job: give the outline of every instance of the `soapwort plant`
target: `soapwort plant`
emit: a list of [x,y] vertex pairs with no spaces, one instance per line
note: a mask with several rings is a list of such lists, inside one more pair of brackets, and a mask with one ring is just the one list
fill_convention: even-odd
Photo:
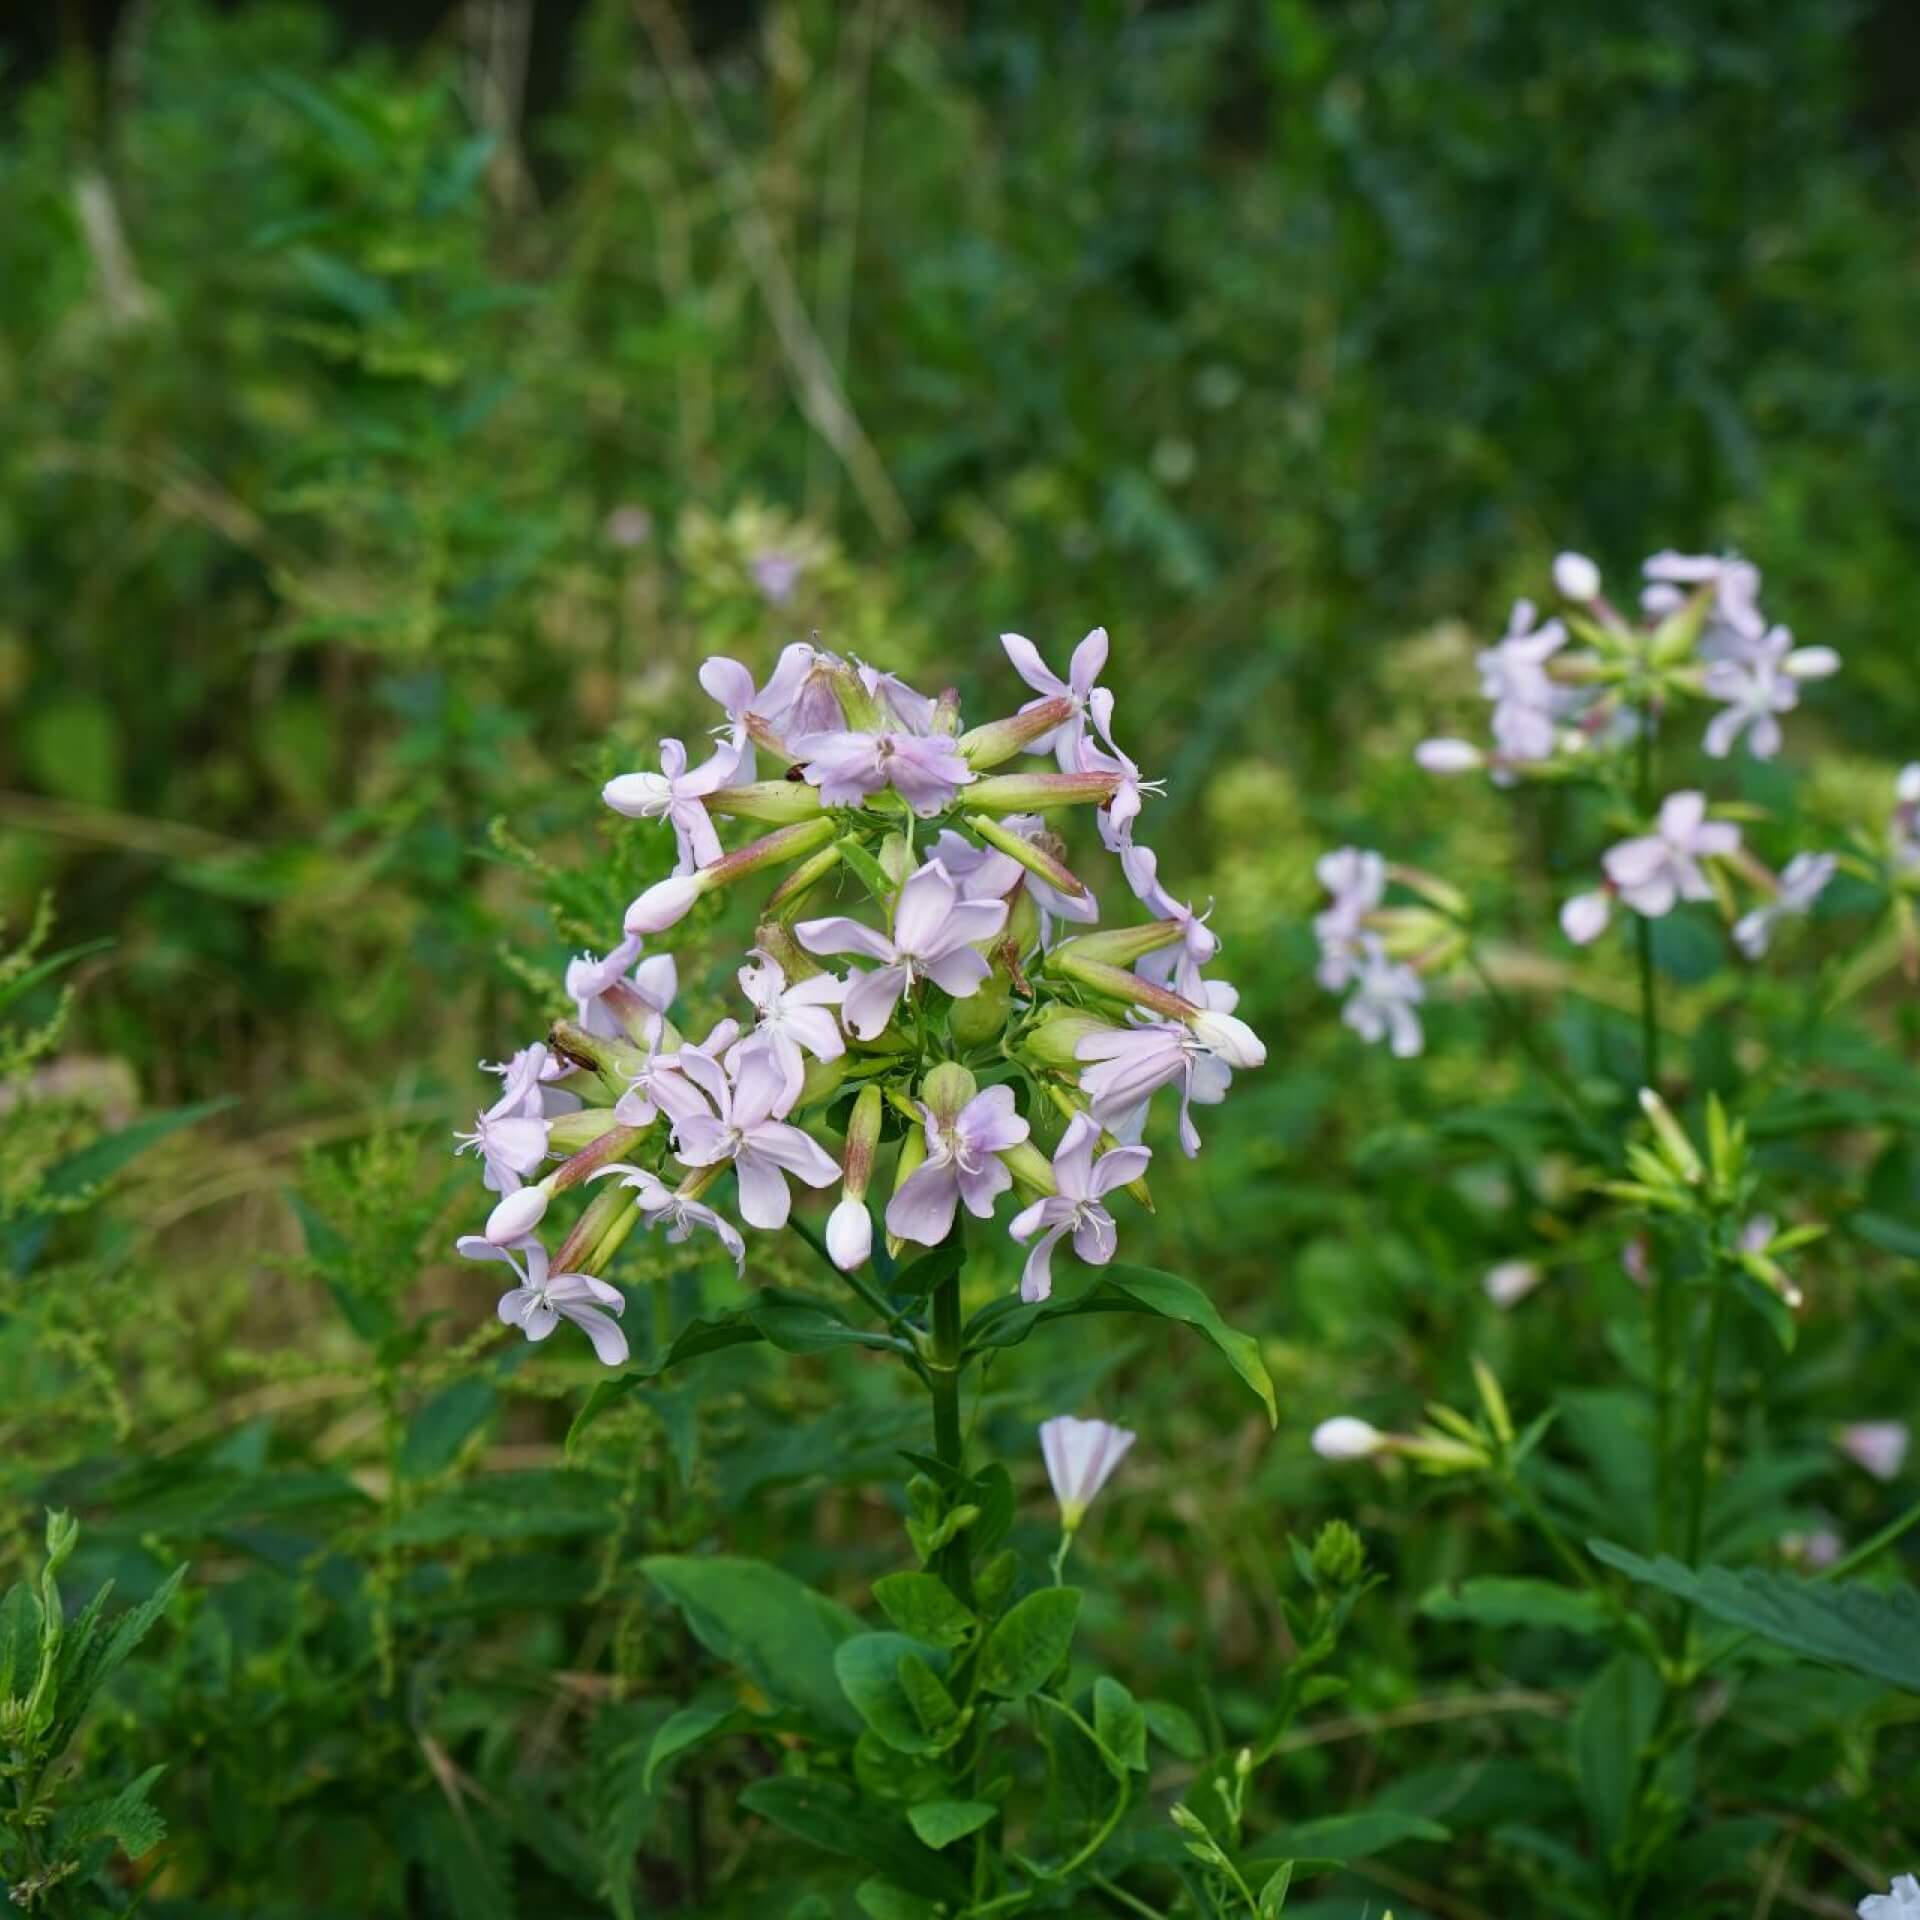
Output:
[[[1564,1910],[1618,1915],[1689,1908],[1753,1843],[1753,1829],[1714,1811],[1717,1722],[1782,1651],[1920,1694],[1920,1592],[1844,1580],[1855,1570],[1895,1571],[1889,1551],[1920,1519],[1912,1505],[1849,1547],[1825,1530],[1772,1542],[1775,1566],[1755,1565],[1747,1519],[1808,1470],[1759,1453],[1768,1358],[1792,1352],[1808,1304],[1800,1270],[1829,1231],[1833,1173],[1808,1182],[1822,1135],[1889,1126],[1896,1160],[1919,1119],[1912,1080],[1890,1049],[1824,1045],[1827,1026],[1880,988],[1908,995],[1920,977],[1920,766],[1889,779],[1878,808],[1829,845],[1792,844],[1792,828],[1746,793],[1780,794],[1779,782],[1729,783],[1726,762],[1771,762],[1806,692],[1841,668],[1832,648],[1800,645],[1761,610],[1761,574],[1745,559],[1662,553],[1647,561],[1637,610],[1614,605],[1592,560],[1563,553],[1553,568],[1558,610],[1518,604],[1504,636],[1476,656],[1488,737],[1426,739],[1415,761],[1438,778],[1482,773],[1528,808],[1551,848],[1558,928],[1520,947],[1486,924],[1466,886],[1363,847],[1338,848],[1319,863],[1327,901],[1315,922],[1321,986],[1343,997],[1344,1024],[1405,1062],[1422,1053],[1436,1005],[1477,998],[1527,1061],[1535,1083],[1523,1101],[1484,1114],[1549,1143],[1560,1194],[1540,1248],[1516,1247],[1486,1275],[1485,1294],[1499,1312],[1552,1313],[1544,1269],[1610,1253],[1641,1299],[1607,1334],[1623,1383],[1609,1401],[1608,1460],[1587,1440],[1583,1469],[1555,1445],[1560,1404],[1514,1410],[1492,1367],[1475,1358],[1471,1411],[1439,1403],[1392,1428],[1350,1411],[1320,1422],[1311,1443],[1321,1457],[1478,1488],[1536,1538],[1553,1578],[1466,1579],[1429,1596],[1427,1611],[1484,1626],[1575,1631],[1612,1652],[1593,1666],[1570,1723],[1568,1757],[1588,1819],[1587,1852],[1562,1846],[1536,1871]],[[1866,1409],[1834,1442],[1881,1480],[1900,1475],[1908,1431],[1896,1408]],[[1797,1020],[1769,1023],[1757,993],[1698,983],[1790,971],[1812,955]],[[1638,1044],[1578,1048],[1577,999],[1628,1010]],[[1850,944],[1826,956],[1810,922],[1830,907]],[[1854,1232],[1910,1254],[1897,1227],[1861,1214]],[[1643,1489],[1645,1513],[1618,1497],[1626,1485]],[[1759,852],[1785,842],[1777,871]]]
[[[1266,1051],[1236,1009],[1205,914],[1167,891],[1140,828],[1159,789],[1117,745],[1104,631],[1094,631],[1060,678],[1019,635],[1005,649],[1036,697],[984,725],[965,726],[957,699],[805,643],[788,646],[763,684],[740,661],[709,659],[698,676],[723,716],[703,756],[667,739],[657,766],[607,781],[608,807],[673,840],[674,867],[628,906],[616,945],[567,969],[573,1013],[508,1057],[457,1150],[476,1156],[491,1210],[459,1252],[512,1270],[498,1315],[535,1343],[582,1334],[609,1370],[574,1420],[575,1436],[662,1374],[727,1346],[761,1341],[794,1354],[857,1347],[890,1359],[925,1392],[929,1422],[899,1500],[911,1563],[872,1582],[878,1630],[773,1565],[714,1554],[652,1554],[645,1575],[741,1688],[700,1694],[658,1729],[646,1766],[665,1777],[700,1747],[743,1742],[753,1758],[737,1809],[857,1865],[861,1909],[874,1917],[1065,1912],[1090,1888],[1113,1910],[1196,1913],[1278,1912],[1287,1877],[1275,1860],[1247,1892],[1240,1829],[1246,1780],[1262,1752],[1201,1767],[1184,1819],[1208,1834],[1206,1856],[1143,1805],[1150,1734],[1191,1765],[1207,1752],[1188,1716],[1088,1670],[1074,1652],[1082,1595],[1064,1574],[1089,1507],[1136,1437],[1101,1419],[1050,1419],[1039,1437],[1061,1515],[1051,1567],[1016,1555],[1013,1478],[970,1438],[989,1366],[1042,1327],[1091,1312],[1154,1314],[1203,1334],[1275,1416],[1274,1394],[1258,1352],[1189,1280],[1121,1260],[1131,1210],[1148,1206],[1157,1096],[1185,1154],[1201,1149],[1191,1109],[1220,1102]],[[679,961],[656,943],[762,887],[736,1009],[698,1032],[678,1010]],[[738,1305],[685,1315],[636,1254],[653,1234],[715,1241],[745,1288]],[[1295,1667],[1303,1676],[1329,1656],[1363,1574],[1357,1541],[1299,1559],[1310,1602]],[[1072,817],[1092,812],[1124,909],[1107,915],[1068,856]],[[786,1228],[816,1254],[825,1284],[805,1289],[764,1280],[765,1238]],[[636,1288],[651,1296],[644,1339],[625,1320]],[[1304,1684],[1275,1726],[1314,1697]]]

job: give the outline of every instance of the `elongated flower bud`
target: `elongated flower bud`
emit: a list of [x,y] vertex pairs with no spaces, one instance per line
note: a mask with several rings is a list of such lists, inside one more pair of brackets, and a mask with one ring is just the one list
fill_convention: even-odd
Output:
[[623,1089],[642,1068],[649,1056],[646,1051],[625,1041],[593,1033],[572,1021],[561,1020],[553,1023],[548,1035],[548,1045],[554,1053],[600,1077],[615,1089]]
[[1030,1139],[1001,1151],[1000,1159],[1023,1191],[1038,1197],[1050,1196],[1058,1191],[1051,1161]]
[[813,1105],[832,1098],[838,1091],[846,1076],[848,1062],[845,1055],[841,1054],[829,1060],[809,1059],[805,1068],[801,1093],[795,1103],[796,1109]]
[[585,1108],[572,1113],[555,1116],[548,1124],[551,1151],[568,1158],[592,1145],[610,1131],[617,1129],[619,1125],[611,1108]]
[[1069,942],[1053,951],[1042,965],[1045,972],[1073,980],[1106,997],[1147,1009],[1166,1019],[1190,1022],[1202,1011],[1185,998],[1121,968],[1074,951],[1080,942]]
[[1066,805],[1100,804],[1112,798],[1120,783],[1118,774],[1098,773],[1039,773],[986,776],[967,787],[968,806],[994,813],[1035,811]]
[[[966,1049],[980,1046],[1004,1030],[1011,1010],[1011,982],[1004,955],[1000,955],[987,979],[969,996],[954,1002],[949,1012],[949,1029],[956,1043]],[[990,960],[997,954],[1000,942],[997,938],[989,953]]]
[[1264,1064],[1266,1057],[1265,1045],[1249,1025],[1232,1014],[1210,1009],[1200,1009],[1189,1018],[1188,1023],[1196,1038],[1230,1067],[1240,1071],[1256,1068]]
[[544,1217],[551,1195],[551,1179],[536,1186],[526,1186],[503,1197],[493,1209],[485,1226],[485,1238],[494,1245],[509,1245],[534,1231]]
[[787,921],[770,919],[762,922],[756,930],[755,945],[765,954],[779,964],[789,984],[818,976],[824,971],[817,960],[797,943]]
[[964,824],[986,842],[1007,855],[1059,892],[1075,899],[1084,898],[1087,890],[1083,883],[1043,846],[1012,831],[985,814],[970,813],[964,817]]
[[772,832],[693,874],[669,877],[650,888],[628,907],[624,925],[628,934],[655,934],[677,923],[701,897],[751,875],[812,853],[833,839],[837,830],[831,817],[823,815]]
[[844,1192],[853,1199],[864,1199],[870,1183],[882,1124],[884,1103],[881,1089],[875,1084],[861,1090],[855,1101],[846,1132],[842,1162]]
[[1052,950],[1055,958],[1070,952],[1077,957],[1124,967],[1151,953],[1178,942],[1183,935],[1180,923],[1169,920],[1159,920],[1128,928],[1118,928],[1077,936],[1061,942]]
[[1116,1031],[1113,1024],[1094,1015],[1056,1006],[1044,1013],[1028,1027],[1020,1043],[1020,1052],[1038,1064],[1063,1070],[1077,1071],[1081,1064],[1077,1049],[1091,1035]]
[[931,734],[953,737],[959,733],[960,699],[958,690],[950,686],[942,689],[934,703],[928,729]]
[[1643,1087],[1639,1093],[1639,1103],[1653,1130],[1663,1158],[1674,1175],[1689,1185],[1699,1185],[1704,1178],[1705,1168],[1686,1133],[1658,1093]]
[[605,1166],[625,1160],[649,1129],[615,1126],[573,1154],[550,1176],[547,1183],[554,1191],[564,1191],[588,1182]]
[[768,909],[783,924],[791,922],[803,908],[813,889],[842,862],[842,853],[839,845],[831,845],[812,855],[784,879],[769,898]]
[[973,729],[959,738],[958,746],[964,758],[977,770],[1001,764],[1034,742],[1055,731],[1072,717],[1075,705],[1065,695],[1043,700],[1018,713]]
[[553,1256],[549,1270],[554,1273],[595,1273],[598,1269],[592,1263],[600,1245],[623,1215],[630,1221],[638,1209],[634,1193],[617,1185],[604,1189],[591,1200]]
[[778,825],[800,822],[820,815],[823,810],[818,789],[801,781],[767,780],[718,790],[703,799],[709,813]]

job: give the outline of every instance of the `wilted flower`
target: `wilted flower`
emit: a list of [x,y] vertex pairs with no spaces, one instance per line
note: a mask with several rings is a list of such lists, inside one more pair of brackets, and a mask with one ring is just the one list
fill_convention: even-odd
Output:
[[1311,1436],[1312,1449],[1325,1460],[1344,1462],[1370,1457],[1383,1451],[1391,1444],[1390,1437],[1362,1419],[1351,1416],[1336,1416],[1317,1425]]
[[938,1245],[951,1229],[957,1205],[962,1199],[975,1217],[990,1218],[996,1198],[1011,1185],[1012,1177],[998,1155],[1029,1138],[1029,1124],[1016,1113],[1013,1090],[1007,1085],[991,1086],[954,1107],[933,1075],[929,1090],[939,1102],[921,1101],[926,1158],[893,1195],[885,1216],[890,1233],[926,1246]]
[[623,1314],[626,1302],[618,1289],[589,1275],[574,1273],[549,1275],[549,1256],[540,1241],[529,1236],[510,1246],[500,1246],[480,1236],[462,1236],[456,1250],[467,1259],[505,1262],[522,1282],[501,1297],[497,1310],[502,1323],[520,1327],[531,1342],[546,1340],[563,1318],[586,1332],[598,1357],[607,1367],[624,1364],[629,1352],[626,1336],[609,1314]]
[[689,1193],[672,1190],[650,1170],[615,1161],[589,1175],[591,1181],[617,1174],[621,1185],[634,1191],[646,1226],[668,1225],[665,1240],[676,1245],[688,1242],[696,1229],[713,1233],[735,1262],[737,1272],[744,1269],[745,1248],[743,1238],[730,1221]]
[[1895,1421],[1872,1421],[1851,1424],[1843,1428],[1837,1438],[1840,1450],[1878,1480],[1893,1481],[1902,1470],[1910,1445],[1910,1432],[1906,1423]]
[[1920,1879],[1909,1873],[1894,1878],[1886,1895],[1868,1895],[1858,1903],[1857,1912],[1860,1920],[1920,1920]]
[[1134,1432],[1103,1421],[1062,1415],[1047,1420],[1039,1429],[1046,1469],[1061,1511],[1063,1530],[1069,1534],[1077,1531],[1089,1507],[1136,1439]]
[[1510,1309],[1539,1286],[1544,1277],[1542,1269],[1534,1263],[1521,1260],[1511,1260],[1496,1264],[1486,1272],[1483,1281],[1485,1294],[1492,1304],[1503,1310]]
[[839,1167],[804,1131],[774,1116],[783,1110],[784,1078],[770,1054],[753,1049],[739,1056],[733,1078],[704,1053],[689,1051],[681,1056],[682,1069],[712,1101],[712,1110],[674,1117],[675,1155],[686,1165],[700,1167],[731,1161],[735,1169],[741,1214],[751,1226],[764,1229],[781,1228],[789,1217],[791,1198],[784,1176],[791,1174],[817,1189],[837,1180]]
[[1093,1152],[1100,1130],[1086,1114],[1077,1114],[1069,1124],[1052,1158],[1056,1193],[1036,1201],[1012,1220],[1010,1231],[1016,1242],[1034,1241],[1022,1271],[1021,1298],[1029,1302],[1047,1299],[1051,1291],[1050,1262],[1054,1246],[1071,1232],[1076,1255],[1090,1266],[1110,1263],[1118,1240],[1112,1214],[1100,1202],[1110,1191],[1142,1176],[1151,1158],[1150,1150],[1140,1146],[1116,1146],[1095,1161]]
[[1748,959],[1760,959],[1768,950],[1775,929],[1784,918],[1807,916],[1837,869],[1837,856],[1804,852],[1793,856],[1781,873],[1776,896],[1742,916],[1733,927],[1733,940]]
[[1800,681],[1829,676],[1840,668],[1839,656],[1828,648],[1793,649],[1789,630],[1775,626],[1738,653],[1711,660],[1705,668],[1702,686],[1708,697],[1726,704],[1708,725],[1703,743],[1707,754],[1724,759],[1744,731],[1754,758],[1768,759],[1777,755],[1783,739],[1777,715],[1798,705]]
[[801,922],[793,930],[801,945],[818,955],[859,954],[883,963],[873,972],[856,971],[847,983],[842,1012],[849,1030],[862,1040],[873,1040],[887,1027],[897,1003],[919,977],[927,978],[958,999],[974,994],[991,969],[974,945],[995,936],[1005,924],[1008,910],[1004,900],[967,900],[938,859],[918,869],[902,886],[896,905],[892,938],[842,915]]
[[[679,739],[667,738],[660,745],[661,771],[617,775],[602,788],[606,805],[629,817],[667,820],[674,830],[678,849],[676,873],[684,875],[715,863],[721,856],[721,845],[713,821],[702,800],[730,782],[737,773],[740,755],[729,745],[721,745],[702,765],[689,773],[686,751]],[[640,931],[629,924],[628,933]]]
[[1351,963],[1347,976],[1351,989],[1342,1006],[1342,1022],[1369,1044],[1386,1039],[1395,1058],[1408,1058],[1420,1054],[1424,1044],[1423,1028],[1416,1010],[1426,997],[1423,982],[1411,966],[1389,959],[1377,935],[1363,934],[1359,939],[1357,958]]
[[1028,709],[1056,697],[1072,702],[1072,716],[1052,732],[1032,742],[1033,752],[1053,751],[1062,772],[1081,772],[1080,747],[1085,735],[1088,701],[1107,662],[1109,643],[1105,628],[1096,626],[1077,645],[1070,663],[1069,676],[1065,681],[1048,668],[1034,644],[1019,634],[1002,633],[1001,644],[1019,677],[1039,694],[1042,700],[1028,703]]

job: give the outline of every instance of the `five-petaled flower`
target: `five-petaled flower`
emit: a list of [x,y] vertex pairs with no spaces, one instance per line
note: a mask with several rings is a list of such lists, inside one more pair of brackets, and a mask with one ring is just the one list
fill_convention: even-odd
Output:
[[741,1216],[751,1225],[765,1230],[785,1226],[791,1207],[788,1173],[817,1189],[839,1179],[839,1165],[804,1131],[776,1116],[785,1111],[783,1074],[771,1053],[755,1049],[739,1054],[733,1077],[705,1053],[689,1050],[681,1055],[681,1069],[709,1099],[712,1108],[673,1118],[676,1157],[688,1166],[703,1167],[730,1161],[735,1169]]
[[1062,772],[1083,771],[1079,751],[1085,735],[1088,701],[1107,662],[1109,643],[1105,628],[1097,627],[1088,632],[1074,650],[1066,680],[1050,670],[1032,642],[1017,633],[1002,633],[1000,642],[1017,674],[1039,697],[1021,709],[1026,712],[1057,697],[1071,701],[1073,712],[1059,727],[1031,742],[1033,752],[1053,751]]
[[1143,1146],[1116,1146],[1096,1160],[1093,1152],[1100,1130],[1084,1112],[1072,1118],[1055,1152],[1052,1165],[1057,1192],[1036,1201],[1015,1217],[1009,1230],[1016,1242],[1033,1242],[1022,1270],[1021,1298],[1030,1303],[1051,1296],[1050,1263],[1054,1247],[1063,1236],[1071,1234],[1076,1255],[1090,1266],[1110,1263],[1118,1241],[1115,1221],[1101,1200],[1114,1189],[1142,1176],[1152,1156]]
[[960,789],[977,779],[952,737],[937,733],[919,734],[899,729],[877,731],[837,730],[795,737],[791,746],[803,763],[804,779],[819,789],[823,804],[838,807],[856,806],[883,788],[892,787],[918,816],[931,817],[951,807]]
[[738,970],[739,985],[757,1014],[757,1025],[747,1039],[738,1043],[740,1049],[763,1048],[771,1054],[781,1074],[783,1111],[799,1099],[805,1078],[803,1051],[822,1061],[839,1058],[846,1049],[832,1009],[845,997],[847,982],[827,974],[789,983],[783,966],[771,955],[756,948],[753,963]]
[[666,1241],[677,1245],[688,1241],[696,1229],[713,1233],[734,1261],[737,1271],[743,1271],[745,1255],[744,1240],[729,1220],[691,1194],[671,1189],[651,1171],[625,1162],[612,1162],[588,1176],[592,1180],[619,1175],[621,1185],[634,1191],[646,1227],[667,1224]]
[[586,1332],[599,1359],[609,1367],[624,1364],[629,1352],[626,1336],[612,1316],[625,1312],[625,1297],[612,1285],[590,1275],[577,1273],[549,1274],[549,1256],[539,1240],[529,1236],[505,1246],[471,1234],[457,1241],[457,1251],[467,1259],[505,1262],[521,1281],[500,1298],[497,1312],[502,1323],[520,1327],[531,1342],[545,1341],[563,1318]]
[[678,851],[676,874],[687,874],[720,860],[722,849],[713,819],[703,802],[706,796],[729,784],[737,775],[741,755],[729,744],[723,744],[699,767],[689,771],[685,747],[678,739],[666,738],[660,744],[661,771],[623,774],[605,783],[602,800],[616,811],[634,818],[667,820],[674,830]]
[[999,1155],[1029,1138],[1029,1122],[1017,1115],[1012,1087],[997,1084],[956,1105],[941,1099],[941,1104],[921,1103],[926,1157],[893,1194],[886,1213],[887,1230],[901,1239],[936,1247],[949,1233],[960,1201],[978,1218],[991,1218],[997,1198],[1013,1180]]
[[916,871],[903,885],[897,899],[891,938],[848,917],[836,916],[800,922],[793,930],[801,945],[819,955],[857,954],[882,963],[875,971],[855,970],[847,984],[841,1010],[848,1030],[865,1042],[884,1032],[898,1003],[917,979],[927,978],[957,999],[971,996],[989,975],[990,967],[975,945],[1001,932],[1009,912],[1005,900],[968,900],[937,858]]

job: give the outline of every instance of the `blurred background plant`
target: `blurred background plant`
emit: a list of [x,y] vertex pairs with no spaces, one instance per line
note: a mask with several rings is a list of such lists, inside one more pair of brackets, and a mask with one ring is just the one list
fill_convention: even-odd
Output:
[[[186,1558],[195,1596],[94,1710],[89,1766],[168,1767],[155,1913],[763,1911],[778,1851],[739,1852],[727,1774],[650,1775],[646,1755],[691,1655],[629,1561],[721,1538],[842,1581],[891,1524],[863,1510],[906,1429],[856,1360],[772,1373],[735,1354],[560,1445],[585,1369],[493,1346],[473,1280],[450,1273],[446,1132],[472,1104],[472,1035],[538,1028],[569,950],[605,947],[645,857],[600,819],[598,780],[712,716],[684,705],[692,663],[717,648],[765,668],[790,638],[962,668],[975,712],[1007,685],[994,635],[1015,626],[1056,658],[1095,620],[1112,630],[1171,881],[1215,906],[1251,1020],[1280,1045],[1213,1132],[1204,1174],[1166,1164],[1146,1258],[1201,1276],[1265,1343],[1284,1406],[1281,1439],[1111,1330],[1071,1368],[1007,1376],[996,1448],[1102,1385],[1143,1439],[1098,1528],[1105,1618],[1215,1736],[1259,1729],[1296,1535],[1346,1512],[1389,1581],[1350,1630],[1350,1699],[1293,1732],[1260,1781],[1268,1822],[1350,1813],[1349,1869],[1289,1912],[1488,1913],[1581,1900],[1566,1637],[1488,1633],[1417,1610],[1442,1581],[1530,1552],[1501,1520],[1388,1476],[1358,1512],[1301,1440],[1323,1414],[1463,1395],[1476,1350],[1609,1458],[1609,1408],[1577,1394],[1612,1350],[1618,1250],[1588,1244],[1536,1117],[1465,1115],[1520,1088],[1524,1066],[1472,999],[1438,1005],[1418,1070],[1358,1051],[1312,983],[1316,854],[1350,840],[1474,883],[1483,925],[1546,901],[1562,821],[1456,785],[1437,794],[1407,753],[1473,691],[1473,652],[1561,544],[1625,562],[1669,542],[1762,557],[1776,613],[1848,662],[1795,732],[1797,770],[1742,769],[1746,796],[1816,826],[1865,818],[1916,745],[1910,621],[1920,468],[1913,24],[1897,6],[1445,3],[941,8],[900,0],[677,12],[666,0],[474,0],[369,38],[320,5],[153,0],[0,76],[0,909],[16,929],[56,898],[65,965],[0,975],[17,1032],[4,1057],[4,1555],[26,1567],[52,1502],[87,1520],[66,1579],[146,1597]],[[1920,1174],[1911,1128],[1915,1002],[1891,991],[1832,1047],[1882,1083],[1804,1175],[1842,1230],[1796,1268],[1812,1304],[1792,1356],[1748,1355],[1743,1413],[1794,1466],[1753,1489],[1749,1536],[1871,1533],[1887,1492],[1830,1445],[1840,1423],[1910,1406]],[[1817,1912],[1910,1861],[1912,1733],[1863,1731],[1878,1702],[1791,1676],[1731,1728],[1756,1804],[1698,1862],[1693,1912],[1752,1912],[1757,1884]],[[1561,1036],[1596,1075],[1632,1080],[1630,1012],[1573,1000]],[[1714,1086],[1739,1035],[1709,989],[1684,1070]],[[1520,1257],[1551,1279],[1508,1316],[1481,1279]],[[1758,1029],[1793,1025],[1760,987]]]

